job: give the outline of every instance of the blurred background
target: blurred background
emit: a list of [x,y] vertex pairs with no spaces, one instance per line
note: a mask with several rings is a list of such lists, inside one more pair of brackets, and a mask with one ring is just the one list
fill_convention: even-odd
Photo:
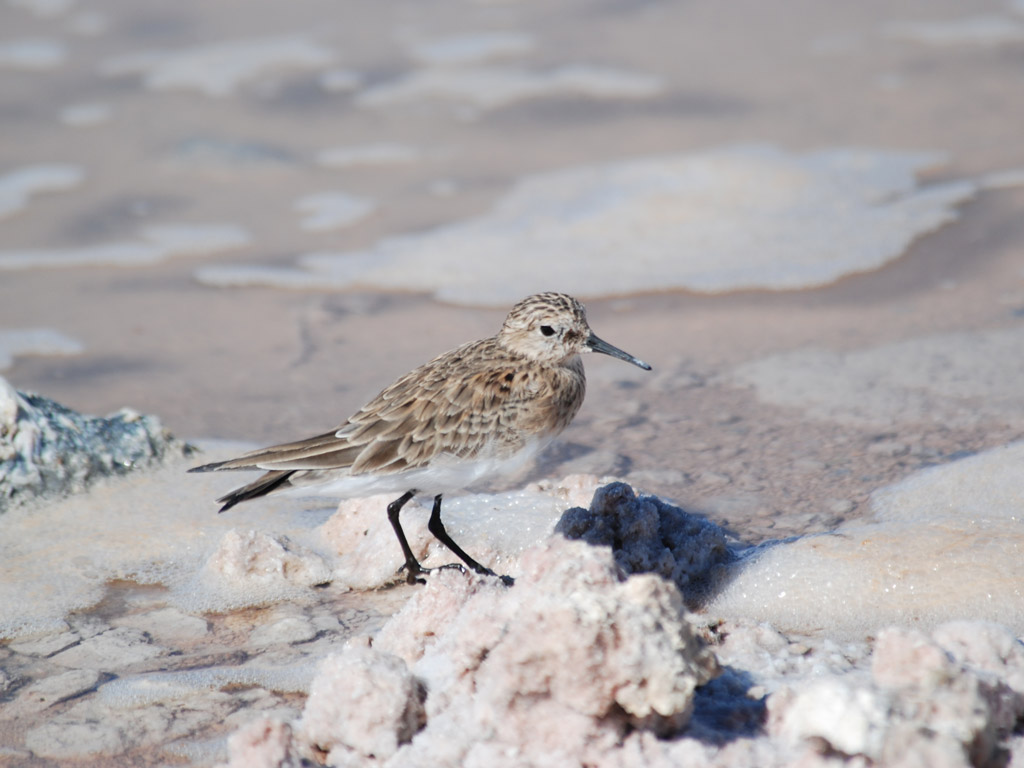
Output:
[[268,443],[300,438],[335,425],[396,376],[455,345],[495,332],[510,305],[533,290],[566,290],[586,300],[596,333],[653,364],[651,376],[604,358],[588,360],[589,402],[535,474],[611,473],[708,515],[748,540],[828,528],[865,512],[868,493],[919,468],[1011,441],[1024,429],[1024,190],[1024,4],[981,0],[866,0],[859,3],[666,1],[293,0],[139,3],[126,0],[6,0],[0,12],[0,376],[84,412],[103,414],[126,405],[159,416],[178,436]]

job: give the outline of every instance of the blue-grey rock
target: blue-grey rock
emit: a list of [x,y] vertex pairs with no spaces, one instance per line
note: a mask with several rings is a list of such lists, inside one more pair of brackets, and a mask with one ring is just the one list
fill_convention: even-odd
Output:
[[124,474],[160,463],[167,458],[187,454],[191,448],[171,435],[156,417],[125,409],[104,418],[81,414],[41,395],[17,391],[4,379],[0,377],[0,512],[45,497],[62,496],[83,491],[97,479]]

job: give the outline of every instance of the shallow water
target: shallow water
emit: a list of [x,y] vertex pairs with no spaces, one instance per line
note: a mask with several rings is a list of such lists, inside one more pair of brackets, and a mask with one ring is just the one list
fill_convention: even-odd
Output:
[[[723,525],[746,544],[872,523],[872,494],[925,468],[1011,443],[1024,433],[1020,340],[1024,319],[1023,82],[1018,71],[1024,24],[1020,3],[949,0],[836,5],[794,0],[771,7],[755,2],[665,4],[488,2],[296,3],[142,5],[124,0],[8,0],[0,9],[0,365],[11,384],[100,415],[126,406],[157,415],[179,436],[267,443],[299,438],[336,424],[397,375],[462,341],[493,333],[513,299],[536,288],[573,290],[585,298],[596,333],[653,364],[651,375],[606,359],[588,359],[589,397],[579,417],[537,467],[532,479],[582,472],[619,477]],[[305,506],[268,503],[245,519],[282,533]],[[174,515],[158,498],[146,515]],[[182,517],[201,528],[202,509]],[[995,515],[992,536],[1010,523]]]

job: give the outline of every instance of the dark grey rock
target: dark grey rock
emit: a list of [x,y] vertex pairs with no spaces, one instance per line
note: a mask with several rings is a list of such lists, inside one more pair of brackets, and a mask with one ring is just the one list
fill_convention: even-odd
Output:
[[162,462],[166,458],[189,453],[191,448],[168,433],[155,416],[144,415],[125,409],[106,417],[95,417],[81,414],[43,396],[17,391],[0,377],[0,512],[43,497],[62,496],[82,491],[97,479],[124,474]]
[[627,483],[615,482],[597,489],[589,510],[579,507],[567,510],[556,525],[555,531],[570,539],[579,539],[591,544],[611,547],[617,564],[628,574],[641,573],[654,573],[674,582],[688,599],[694,597],[699,587],[707,581],[715,567],[733,560],[734,556],[727,545],[727,535],[724,529],[696,515],[691,514],[654,496],[636,494]]

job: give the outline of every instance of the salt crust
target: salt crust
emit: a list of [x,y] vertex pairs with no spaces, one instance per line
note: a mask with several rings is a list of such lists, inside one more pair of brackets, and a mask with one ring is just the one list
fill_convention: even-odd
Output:
[[[1,715],[22,722],[72,698],[75,702],[25,731],[25,746],[37,756],[58,761],[164,745],[222,722],[240,725],[262,710],[272,712],[232,742],[237,750],[272,750],[267,766],[314,756],[311,732],[336,766],[373,763],[449,765],[548,765],[551,757],[601,766],[724,765],[829,765],[840,752],[856,761],[909,766],[923,754],[933,766],[996,765],[1024,711],[1024,650],[1010,629],[974,620],[940,624],[929,634],[904,628],[885,629],[871,642],[855,631],[842,641],[842,617],[851,611],[879,626],[886,614],[833,595],[816,579],[817,597],[809,603],[817,631],[794,639],[743,616],[719,622],[715,604],[701,620],[712,647],[701,647],[677,586],[648,573],[623,580],[626,568],[663,568],[670,560],[697,564],[678,571],[689,590],[718,568],[742,581],[743,573],[715,557],[686,559],[686,545],[719,551],[720,533],[703,529],[673,508],[615,484],[600,488],[588,510],[565,516],[585,537],[631,539],[620,552],[555,537],[530,548],[506,563],[518,579],[515,587],[451,571],[438,571],[372,642],[354,640],[336,658],[344,674],[314,674],[313,660],[339,648],[323,618],[309,613],[309,602],[283,604],[245,642],[260,657],[242,666],[149,673],[180,642],[194,642],[206,633],[199,618],[178,636],[135,616],[131,626],[112,627],[87,614],[58,624],[51,635],[21,638],[8,646],[11,653],[35,657],[54,671],[17,694]],[[876,495],[876,523],[899,533],[901,563],[925,535],[902,526],[919,519],[943,530],[966,518],[981,533],[1019,518],[1021,443],[918,474]],[[243,600],[281,600],[323,577],[324,554],[284,537],[226,531],[201,575],[238,586]],[[497,496],[453,504],[453,519],[491,512],[496,537],[518,524]],[[553,508],[583,500],[599,484],[594,477],[569,478],[561,489],[535,486],[526,493],[548,495]],[[335,718],[339,688],[358,681],[379,695],[380,706]],[[392,568],[397,559],[382,507],[374,502],[351,529],[336,528],[337,541],[358,539],[371,523],[383,528]],[[268,690],[326,692],[310,699],[301,718],[283,711]],[[953,564],[949,569],[959,583],[971,584],[979,572]],[[786,600],[775,595],[770,620],[786,619]],[[944,585],[946,611],[969,609]],[[910,617],[919,627],[942,618],[940,611]],[[143,552],[148,544],[135,527],[132,547]],[[1020,601],[997,599],[1004,618]],[[825,564],[813,572],[842,580],[834,567]],[[10,690],[20,682],[6,675],[0,683]],[[983,540],[1007,540],[1003,528]],[[198,580],[190,590],[211,594]],[[822,634],[822,622],[841,620]],[[110,518],[118,504],[103,506]],[[157,534],[166,553],[168,536]],[[112,670],[120,679],[103,683]]]
[[226,768],[301,768],[304,764],[293,745],[293,731],[290,725],[276,718],[264,717],[253,721],[234,733],[228,740],[228,748],[231,758]]
[[512,32],[479,32],[421,42],[414,45],[411,52],[416,59],[430,64],[441,65],[464,65],[500,57],[519,55],[531,52],[535,46],[535,39],[530,35]]
[[0,371],[7,369],[13,364],[13,357],[27,355],[74,355],[83,352],[83,347],[79,342],[55,330],[44,328],[30,328],[28,329],[0,329]]
[[316,232],[340,229],[354,224],[372,214],[378,206],[373,200],[348,194],[343,192],[325,192],[306,196],[295,201],[293,208],[302,215],[301,226],[303,230]]
[[19,7],[31,13],[38,18],[53,18],[61,16],[74,6],[76,0],[7,0],[7,4],[12,7]]
[[[1003,765],[1003,752],[1024,709],[1024,646],[1004,626],[963,620],[940,625],[930,635],[896,626],[880,631],[875,641],[839,646],[829,640],[789,639],[766,626],[740,622],[720,626],[710,648],[697,641],[675,588],[650,574],[622,580],[608,550],[555,539],[523,556],[522,576],[513,589],[443,571],[411,600],[372,641],[356,639],[322,663],[301,718],[290,723],[261,717],[230,739],[230,765],[290,766],[319,754],[331,766],[537,766],[586,764],[603,768],[690,766],[835,766],[838,756],[848,765],[963,767]],[[745,732],[739,724],[744,711],[755,713],[754,729]],[[717,709],[723,721],[716,728],[707,718]],[[726,688],[711,679],[722,668]]]
[[742,364],[727,377],[732,383],[754,387],[761,401],[797,409],[816,419],[877,428],[889,428],[910,422],[971,427],[986,421],[1024,425],[1024,389],[1019,385],[1024,373],[1024,362],[1018,350],[1024,349],[1024,324],[1005,328],[921,336],[877,346],[841,352],[818,348],[804,348]]
[[845,523],[832,533],[767,544],[730,569],[726,580],[705,609],[713,615],[769,622],[785,632],[824,632],[834,637],[856,637],[891,623],[929,628],[949,619],[967,618],[997,621],[1024,632],[1024,482],[1024,441],[913,474],[904,481],[874,493],[871,500],[874,518]]
[[[297,726],[302,740],[328,753],[337,750],[341,753],[351,752],[383,761],[393,756],[401,744],[408,743],[423,726],[426,718],[423,706],[426,692],[404,661],[394,655],[356,646],[328,658],[321,664],[313,681],[302,717]],[[336,755],[328,759],[337,763]]]
[[242,531],[232,529],[224,534],[217,549],[204,565],[201,580],[207,594],[205,598],[211,605],[226,604],[246,604],[254,593],[278,593],[291,591],[296,587],[310,587],[331,581],[331,568],[323,556],[281,535],[276,536],[252,530]]
[[[290,741],[287,729],[267,723],[252,727],[285,760],[316,750],[326,751],[328,765],[454,765],[506,765],[500,755],[516,754],[519,765],[551,764],[550,760],[602,754],[631,728],[676,731],[688,721],[695,688],[717,674],[717,663],[683,618],[682,599],[675,587],[653,575],[640,575],[623,582],[610,551],[556,538],[524,554],[517,586],[509,590],[493,580],[468,579],[455,572],[441,571],[387,624],[371,647],[357,643],[324,661]],[[256,739],[240,737],[232,743],[231,765],[237,765]]]
[[371,144],[336,147],[323,150],[316,155],[316,162],[320,165],[333,168],[345,168],[369,166],[388,166],[408,164],[420,159],[420,151],[412,146],[396,143],[380,142]]
[[281,70],[319,68],[332,62],[335,54],[329,49],[302,36],[285,36],[259,39],[222,42],[207,46],[169,52],[153,51],[112,58],[103,63],[101,70],[107,77],[140,73],[146,87],[153,90],[193,90],[211,97],[225,97],[231,95],[244,84]]
[[80,127],[89,127],[99,125],[109,121],[112,111],[108,105],[99,103],[75,103],[67,106],[60,110],[59,119],[66,125]]
[[[185,476],[185,470],[197,461],[177,459],[128,483],[95,485],[91,492],[30,509],[9,511],[0,520],[0,636],[22,639],[34,633],[61,634],[67,613],[87,609],[104,597],[107,581],[121,579],[167,587],[166,599],[175,610],[190,614],[313,599],[311,587],[328,581],[341,588],[373,588],[395,582],[402,558],[385,513],[389,498],[343,501],[334,515],[286,497],[272,497],[237,514],[217,515],[213,500],[238,481],[236,477],[211,474]],[[564,480],[569,487],[550,483],[510,494],[458,496],[445,501],[445,520],[453,536],[483,561],[502,571],[512,566],[518,553],[549,535],[563,509],[592,495],[598,479],[581,477]],[[425,565],[449,564],[454,558],[425,529],[430,509],[411,502],[403,513],[404,526]],[[308,633],[309,628],[282,625],[274,636],[283,638]],[[15,414],[14,399],[0,399],[0,416],[6,403]],[[249,446],[217,449],[237,453]],[[189,625],[201,635],[203,626]]]
[[226,251],[241,247],[251,242],[249,234],[238,226],[226,224],[166,224],[147,227],[140,232],[141,240],[115,242],[83,247],[56,249],[35,249],[0,251],[0,271],[38,268],[71,267],[87,265],[143,266],[160,262],[170,257],[202,255]]
[[[848,274],[874,270],[903,254],[912,241],[956,218],[956,206],[975,195],[979,184],[965,180],[919,187],[915,175],[942,163],[943,156],[932,153],[902,153],[855,149],[835,149],[799,154],[768,146],[739,146],[548,172],[520,180],[490,212],[478,218],[420,233],[383,239],[367,252],[309,254],[293,269],[238,265],[206,266],[196,271],[197,280],[214,286],[265,285],[289,288],[371,287],[388,290],[430,291],[443,300],[474,305],[504,306],[555,283],[577,296],[590,297],[679,288],[709,293],[746,289],[793,290],[828,284]],[[624,272],[620,261],[628,252],[636,267]]]
[[[652,574],[624,578],[622,562],[609,548],[554,538],[525,552],[512,564],[518,582],[509,590],[493,580],[441,570],[371,641],[355,638],[316,673],[311,664],[340,646],[328,638],[309,643],[322,622],[299,603],[279,611],[252,634],[247,647],[262,655],[241,666],[130,674],[137,665],[158,662],[166,647],[139,633],[76,620],[79,661],[63,641],[25,640],[11,646],[19,652],[51,655],[50,664],[86,662],[102,675],[116,669],[121,678],[106,683],[87,675],[62,678],[34,690],[56,703],[74,695],[84,697],[64,712],[28,729],[25,745],[41,758],[78,759],[161,745],[223,722],[247,727],[231,740],[231,765],[293,766],[327,748],[330,765],[550,765],[553,759],[599,766],[827,766],[837,752],[894,765],[923,753],[936,765],[995,765],[1023,708],[1024,649],[1007,628],[976,621],[941,625],[930,636],[904,629],[883,630],[874,644],[860,640],[843,644],[827,638],[788,638],[770,627],[739,619],[700,629],[713,645],[702,647],[690,622],[707,620],[688,615],[677,587]],[[618,513],[623,521],[599,521],[593,530],[622,532],[661,507],[614,484],[599,491],[589,512]],[[266,690],[312,692],[302,717],[282,712]],[[561,491],[563,498],[578,498],[597,481],[581,478]],[[11,716],[25,718],[30,701],[19,697]],[[266,568],[240,570],[260,584]],[[678,510],[663,510],[668,523],[677,522]],[[259,537],[230,537],[258,544]],[[724,663],[720,679],[708,679]]]
[[1024,24],[1008,16],[989,14],[939,21],[908,21],[892,22],[885,25],[883,32],[889,37],[937,46],[958,45],[971,45],[994,46],[1016,43],[1024,39]]
[[32,197],[45,192],[64,191],[78,186],[84,178],[84,171],[78,166],[59,164],[48,164],[24,167],[0,176],[0,219],[21,211],[26,208]]
[[547,71],[534,71],[517,67],[478,66],[468,67],[430,67],[414,71],[387,82],[367,88],[356,96],[355,102],[358,106],[379,108],[441,97],[469,103],[479,109],[490,109],[533,98],[563,95],[579,95],[591,98],[646,99],[664,91],[664,82],[656,76],[597,66],[573,65]]
[[[768,733],[790,743],[824,742],[827,748],[848,756],[861,756],[885,766],[993,766],[1002,764],[1001,746],[1024,713],[1024,646],[1004,627],[990,623],[958,621],[939,626],[930,637],[913,629],[889,628],[879,633],[872,658],[870,676],[852,675],[814,679],[786,688],[768,699]],[[809,765],[826,764],[820,756]]]
[[26,38],[24,39],[10,40],[0,44],[0,69],[11,69],[35,72],[53,70],[63,65],[67,58],[67,50],[65,45],[59,40],[48,38]]

